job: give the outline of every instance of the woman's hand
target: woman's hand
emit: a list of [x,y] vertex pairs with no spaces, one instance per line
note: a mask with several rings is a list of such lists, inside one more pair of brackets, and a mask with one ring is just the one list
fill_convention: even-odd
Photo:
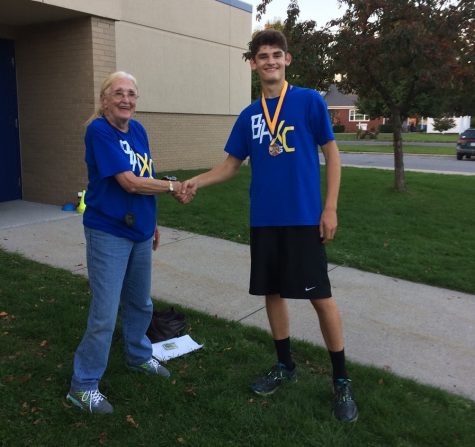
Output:
[[158,248],[160,240],[160,233],[158,227],[158,225],[156,225],[154,233],[152,247],[153,251],[156,251]]

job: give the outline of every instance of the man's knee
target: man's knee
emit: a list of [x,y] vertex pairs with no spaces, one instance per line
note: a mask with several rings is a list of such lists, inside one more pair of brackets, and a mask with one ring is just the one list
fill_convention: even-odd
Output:
[[334,298],[332,297],[328,297],[330,298],[316,299],[310,300],[317,313],[329,313],[338,312],[338,307]]

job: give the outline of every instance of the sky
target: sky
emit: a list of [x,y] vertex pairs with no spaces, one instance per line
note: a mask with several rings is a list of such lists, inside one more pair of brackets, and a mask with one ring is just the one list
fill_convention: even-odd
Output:
[[[340,17],[344,14],[344,9],[339,7],[337,0],[298,0],[300,11],[299,20],[316,20],[318,29],[329,21]],[[264,24],[268,21],[274,21],[279,18],[285,21],[287,8],[290,0],[274,0],[268,5],[266,15],[264,15],[260,22],[256,22],[255,17],[256,11],[256,7],[260,2],[260,0],[243,0],[247,3],[253,5],[253,22],[252,29],[262,29]]]

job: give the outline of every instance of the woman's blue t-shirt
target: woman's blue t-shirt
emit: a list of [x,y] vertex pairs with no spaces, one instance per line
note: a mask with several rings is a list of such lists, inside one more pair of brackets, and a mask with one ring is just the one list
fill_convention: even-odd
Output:
[[[143,241],[152,237],[156,224],[156,199],[155,195],[132,194],[125,191],[116,180],[114,176],[119,173],[131,170],[136,176],[145,177],[153,177],[154,173],[153,163],[150,152],[148,139],[145,129],[138,121],[130,120],[128,132],[122,132],[110,125],[103,116],[91,122],[87,128],[85,138],[86,151],[85,158],[88,170],[88,189],[85,197],[86,209],[84,213],[83,222],[85,226],[103,231],[107,233],[137,241]],[[134,224],[130,228],[125,221],[125,216],[129,213],[133,215]]]
[[[281,152],[273,157],[268,150],[272,139],[264,114],[261,99],[257,100],[241,112],[235,124],[225,147],[227,153],[241,160],[250,159],[252,174],[250,190],[250,226],[285,226],[318,225],[322,209],[320,186],[320,170],[318,148],[334,138],[326,105],[319,93],[312,90],[289,85],[278,119],[274,135]],[[272,120],[279,98],[265,100]]]

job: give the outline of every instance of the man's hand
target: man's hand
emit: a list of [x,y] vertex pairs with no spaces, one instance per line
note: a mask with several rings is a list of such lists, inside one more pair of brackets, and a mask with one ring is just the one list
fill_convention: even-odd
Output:
[[330,241],[334,238],[337,228],[337,216],[336,209],[327,209],[325,208],[322,213],[320,221],[320,225],[319,229],[321,238],[323,243],[326,243]]
[[182,182],[180,191],[176,193],[175,198],[180,202],[184,204],[191,202],[196,194],[198,187],[198,182],[193,178],[192,178]]

